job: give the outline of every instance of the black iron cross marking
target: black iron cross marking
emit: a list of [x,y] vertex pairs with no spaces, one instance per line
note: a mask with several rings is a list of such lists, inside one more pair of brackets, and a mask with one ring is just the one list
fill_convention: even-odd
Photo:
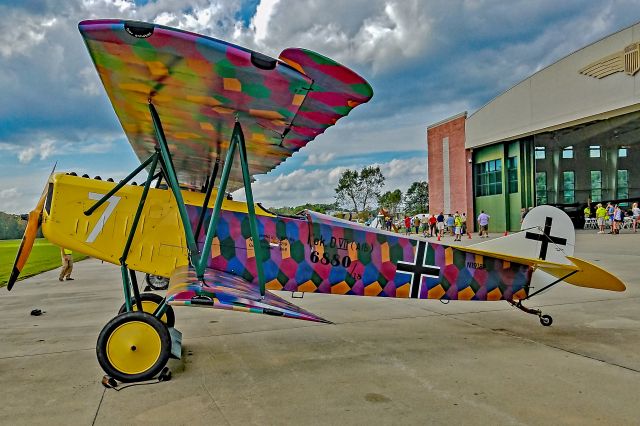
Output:
[[410,295],[411,298],[418,298],[420,293],[420,288],[423,276],[435,277],[438,278],[440,273],[440,268],[433,265],[425,265],[427,243],[423,241],[418,241],[415,259],[413,263],[408,262],[398,261],[397,266],[397,271],[402,272],[411,273],[412,277]]
[[558,245],[566,245],[567,241],[565,238],[555,237],[550,235],[552,222],[552,217],[546,217],[544,229],[542,234],[539,234],[530,232],[526,232],[525,238],[534,240],[541,241],[541,245],[539,257],[540,259],[545,260],[546,258],[548,247],[549,242],[552,242]]

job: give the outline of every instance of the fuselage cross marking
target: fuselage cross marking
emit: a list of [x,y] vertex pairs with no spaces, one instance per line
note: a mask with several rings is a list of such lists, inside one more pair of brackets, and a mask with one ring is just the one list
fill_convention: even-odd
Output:
[[415,299],[419,298],[423,275],[424,276],[439,278],[440,268],[433,265],[425,265],[425,260],[427,252],[427,243],[423,241],[418,241],[418,243],[415,258],[413,263],[401,261],[398,261],[397,266],[397,272],[404,273],[410,273],[412,276],[410,293],[410,297]]

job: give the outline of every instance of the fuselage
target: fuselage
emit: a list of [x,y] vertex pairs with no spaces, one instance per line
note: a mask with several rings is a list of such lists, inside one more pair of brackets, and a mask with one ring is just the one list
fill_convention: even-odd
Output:
[[[457,248],[374,229],[313,212],[305,212],[298,217],[276,216],[256,204],[256,209],[261,246],[266,254],[263,266],[267,288],[275,290],[425,299],[474,300],[520,299],[526,297],[532,272],[529,266],[466,252]],[[116,183],[62,174],[52,176],[42,224],[44,236],[56,244],[114,264],[119,264],[142,192],[141,186],[126,185],[90,216],[83,213],[113,187]],[[133,242],[125,261],[130,269],[170,277],[175,268],[188,264],[187,246],[177,207],[171,191],[162,189],[150,189]],[[237,275],[257,284],[255,254],[245,203],[225,200],[213,242],[208,267]],[[182,191],[192,228],[196,229],[204,199],[204,193]],[[212,201],[205,216],[204,224],[196,238],[200,249],[203,245],[212,209]]]

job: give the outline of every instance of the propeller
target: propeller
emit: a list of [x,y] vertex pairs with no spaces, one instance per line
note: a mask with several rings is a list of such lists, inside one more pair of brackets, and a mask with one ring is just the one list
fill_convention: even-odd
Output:
[[[10,291],[17,280],[19,275],[23,268],[30,254],[36,238],[39,229],[42,222],[42,211],[43,213],[47,192],[49,179],[48,178],[40,198],[36,206],[28,215],[23,215],[23,220],[26,216],[27,225],[19,248],[16,257],[10,277],[7,284],[7,289]],[[57,164],[56,162],[49,176],[50,177],[54,172]]]

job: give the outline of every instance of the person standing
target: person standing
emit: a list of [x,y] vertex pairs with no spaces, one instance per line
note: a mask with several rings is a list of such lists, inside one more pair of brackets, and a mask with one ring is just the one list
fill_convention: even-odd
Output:
[[437,216],[437,235],[441,237],[444,237],[444,222],[445,218],[443,212],[439,212],[441,213]]
[[420,233],[419,232],[420,221],[419,216],[416,215],[413,219],[413,224],[415,231],[416,234]]
[[462,229],[462,221],[460,216],[458,212],[456,212],[454,216],[454,229],[455,237],[454,241],[461,241]]
[[613,226],[612,230],[613,234],[619,234],[621,228],[623,223],[623,214],[622,210],[618,204],[617,203],[614,207],[614,212],[612,226]]
[[429,218],[429,223],[430,235],[428,236],[432,237],[435,235],[437,235],[437,231],[436,226],[437,220],[435,214],[431,214]]
[[477,219],[480,230],[479,235],[481,237],[489,238],[488,229],[490,216],[483,211],[485,210],[482,210],[480,215],[479,215]]
[[598,234],[604,234],[605,223],[607,215],[607,209],[603,207],[601,203],[600,202],[597,206],[596,211],[596,216],[597,224],[599,228]]
[[426,215],[424,215],[420,217],[420,230],[425,238],[427,237],[429,225],[428,224],[428,219]]
[[405,216],[404,222],[406,231],[407,236],[411,231],[411,219],[409,216]]
[[454,217],[452,214],[448,214],[446,218],[446,219],[447,232],[452,236],[454,236],[454,226],[455,220],[454,222]]
[[637,202],[634,202],[632,206],[633,227],[634,232],[638,232],[636,230],[638,222],[640,219],[640,209]]
[[68,280],[75,280],[71,277],[71,273],[73,269],[73,259],[71,250],[65,248],[61,248],[62,268],[59,277],[59,281]]

